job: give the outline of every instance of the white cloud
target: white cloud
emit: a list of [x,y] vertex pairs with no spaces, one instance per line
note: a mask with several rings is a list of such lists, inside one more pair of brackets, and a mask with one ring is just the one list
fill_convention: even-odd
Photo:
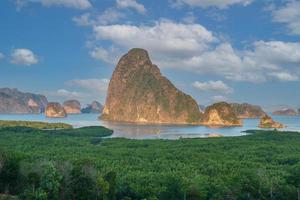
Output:
[[64,89],[60,89],[54,92],[49,92],[48,95],[52,97],[59,97],[67,99],[78,99],[86,97],[86,94],[84,93],[79,92],[75,91],[71,91]]
[[51,6],[58,6],[70,8],[81,9],[81,10],[91,8],[92,6],[92,5],[89,0],[16,0],[16,3],[17,9],[20,9],[29,3],[40,3],[44,6],[50,7]]
[[38,62],[38,59],[36,55],[30,50],[28,49],[14,49],[11,55],[11,63],[19,65],[24,65],[28,66],[39,63]]
[[175,23],[171,21],[161,20],[162,21],[156,22],[154,26],[145,26],[123,25],[94,26],[94,32],[97,40],[108,40],[112,41],[116,44],[128,48],[139,47],[147,49],[153,52],[173,55],[176,56],[181,56],[190,54],[192,52],[198,52],[207,49],[209,43],[214,42],[216,39],[211,32],[202,26],[198,24],[189,24]]
[[277,9],[275,8],[272,13],[273,13],[273,20],[276,22],[282,23],[286,24],[289,30],[289,33],[295,35],[300,35],[300,1],[289,1],[289,2],[285,4],[286,5]]
[[[296,80],[300,72],[299,68],[300,64],[300,42],[264,41],[255,41],[249,48],[242,50],[235,50],[230,43],[218,38],[210,31],[201,25],[193,23],[191,24],[177,23],[167,20],[160,20],[151,26],[119,25],[120,24],[94,26],[95,39],[98,41],[110,41],[116,49],[121,49],[123,54],[129,49],[136,47],[147,49],[154,63],[158,64],[161,68],[174,68],[191,71],[195,73],[216,75],[229,80],[236,81],[263,82],[269,79],[276,79],[282,81],[292,81]],[[93,52],[93,57],[99,59],[108,61],[108,55],[116,55],[109,53],[110,49],[102,49]],[[292,76],[287,76],[287,74],[295,74]]]
[[0,60],[4,58],[6,56],[4,54],[0,52]]
[[82,15],[77,17],[73,17],[72,20],[79,26],[89,26],[93,25],[94,22],[90,20],[91,15],[90,13],[86,13]]
[[233,93],[233,88],[232,88],[227,85],[222,81],[218,80],[220,81],[215,81],[201,82],[197,81],[192,84],[194,87],[200,90],[205,91],[212,91],[219,92],[227,94]]
[[299,79],[299,77],[297,75],[289,73],[290,72],[272,72],[269,74],[272,78],[273,77],[281,81],[298,81]]
[[72,21],[73,20],[78,26],[87,26],[106,25],[115,22],[125,17],[125,14],[113,8],[109,8],[99,15],[93,15],[89,13],[86,13],[78,17],[73,17]]
[[116,3],[118,8],[130,8],[134,9],[138,12],[142,14],[146,13],[146,10],[143,4],[137,2],[137,0],[117,0]]
[[66,85],[70,87],[74,87],[79,88],[86,89],[95,93],[99,93],[103,94],[106,93],[108,87],[109,81],[108,79],[76,79],[67,82]]
[[226,101],[228,101],[228,98],[224,96],[220,95],[216,95],[218,96],[213,96],[211,99],[213,103],[221,102]]
[[111,64],[115,64],[117,63],[117,59],[119,58],[121,54],[119,50],[120,49],[114,48],[113,46],[107,49],[101,47],[97,47],[93,48],[90,52],[90,56],[96,60],[102,61]]
[[175,0],[172,2],[172,6],[175,7],[179,7],[186,4],[192,7],[203,7],[201,8],[215,7],[221,9],[225,9],[229,7],[230,6],[237,4],[241,5],[246,6],[252,3],[254,1],[252,0]]

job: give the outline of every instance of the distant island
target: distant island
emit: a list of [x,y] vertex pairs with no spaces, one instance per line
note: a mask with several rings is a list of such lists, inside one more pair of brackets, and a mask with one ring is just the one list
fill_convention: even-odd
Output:
[[151,62],[148,52],[143,49],[133,48],[120,59],[114,71],[111,79],[109,85],[106,102],[100,119],[111,121],[122,122],[156,124],[189,124],[211,126],[242,126],[242,119],[247,118],[262,118],[266,113],[258,106],[251,105],[246,103],[242,104],[221,102],[208,106],[205,110],[202,105],[201,110],[194,99],[190,96],[177,89],[167,78],[162,75],[158,67]]
[[44,112],[48,102],[47,98],[44,95],[29,93],[22,92],[16,89],[4,88],[0,88],[0,113],[7,114],[37,114],[42,113]]
[[300,114],[300,113],[296,113],[298,112],[293,109],[281,109],[283,110],[278,110],[273,112],[272,114],[275,115],[290,116],[294,116]]

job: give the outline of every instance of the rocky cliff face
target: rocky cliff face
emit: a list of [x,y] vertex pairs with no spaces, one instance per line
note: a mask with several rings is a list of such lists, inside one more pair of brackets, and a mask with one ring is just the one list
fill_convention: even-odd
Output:
[[265,115],[265,113],[260,106],[253,105],[245,103],[241,104],[236,103],[232,103],[231,105],[234,111],[238,118],[244,119],[249,118],[260,118]]
[[17,90],[18,89],[2,88],[0,90],[0,113],[13,114],[36,114],[44,112],[46,106],[48,102],[46,97],[42,95],[29,93],[25,93]]
[[220,102],[207,107],[208,108],[206,108],[201,120],[201,124],[208,126],[240,126],[242,125],[242,121],[239,119],[238,118],[233,109],[231,105],[225,102]]
[[103,109],[103,107],[99,102],[95,101],[92,102],[92,103],[87,106],[87,107],[82,109],[81,112],[84,113],[102,113]]
[[46,109],[45,113],[46,117],[53,118],[62,118],[67,116],[67,114],[63,106],[59,103],[55,102],[50,102],[52,103],[48,103]]
[[291,109],[283,109],[285,110],[281,110],[275,111],[271,114],[276,115],[291,116],[297,115],[297,112],[295,110]]
[[152,123],[188,124],[194,124],[199,123],[200,115],[201,115],[196,101],[190,96],[185,94],[179,90],[166,78],[162,75],[158,67],[152,63],[146,50],[140,49],[133,49],[121,58],[114,72],[110,81],[105,106],[101,118],[105,120],[125,122]]
[[67,100],[69,101],[65,101],[63,104],[63,106],[67,114],[80,114],[81,112],[81,105],[79,101],[75,100]]
[[270,116],[266,115],[265,114],[262,118],[261,116],[259,127],[262,128],[283,128],[286,127],[282,124],[278,122],[275,122]]

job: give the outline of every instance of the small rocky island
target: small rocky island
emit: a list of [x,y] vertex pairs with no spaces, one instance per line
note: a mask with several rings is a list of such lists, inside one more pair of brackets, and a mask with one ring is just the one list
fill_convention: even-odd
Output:
[[106,120],[124,122],[167,124],[199,124],[199,120],[201,116],[197,102],[190,96],[177,89],[167,78],[162,75],[158,67],[152,63],[146,50],[134,48],[120,59],[114,71],[109,84],[106,102],[101,119]]
[[95,101],[94,100],[91,104],[87,105],[88,106],[82,109],[81,110],[82,113],[102,113],[103,109],[102,103],[101,105],[99,102]]
[[22,92],[16,89],[4,88],[0,88],[0,113],[5,114],[38,114],[43,113],[48,102],[46,97],[42,95],[24,92]]
[[80,114],[81,112],[81,105],[79,101],[75,100],[68,100],[64,102],[63,105],[64,108],[67,114]]
[[284,109],[282,110],[278,110],[273,112],[272,114],[274,115],[289,116],[294,116],[298,114],[294,109]]
[[266,115],[265,114],[262,118],[261,116],[259,127],[262,128],[276,128],[281,129],[279,128],[284,128],[286,127],[282,124],[273,120],[270,116]]
[[242,126],[242,122],[235,113],[232,106],[229,104],[225,102],[219,102],[207,107],[202,117],[201,122],[202,125],[211,126]]
[[251,119],[264,117],[265,113],[261,107],[256,105],[252,105],[247,103],[238,104],[240,103],[232,103],[231,105],[233,109],[233,110],[237,116],[237,117],[241,119],[245,119],[249,118]]
[[49,102],[47,106],[45,112],[46,117],[51,118],[63,118],[67,116],[67,114],[64,108],[60,103],[54,102]]

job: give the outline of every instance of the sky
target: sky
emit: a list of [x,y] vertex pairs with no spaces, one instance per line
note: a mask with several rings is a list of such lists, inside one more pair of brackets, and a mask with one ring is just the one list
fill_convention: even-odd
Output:
[[200,105],[208,105],[218,101],[245,102],[260,105],[266,110],[300,107],[300,0],[143,0],[0,0],[0,87],[17,88],[22,91],[45,94],[50,101],[63,101],[69,99],[79,99],[83,105],[95,100],[104,104],[109,80],[120,57],[132,48],[143,48],[148,51],[153,63],[158,65],[164,75],[180,89],[195,98]]

